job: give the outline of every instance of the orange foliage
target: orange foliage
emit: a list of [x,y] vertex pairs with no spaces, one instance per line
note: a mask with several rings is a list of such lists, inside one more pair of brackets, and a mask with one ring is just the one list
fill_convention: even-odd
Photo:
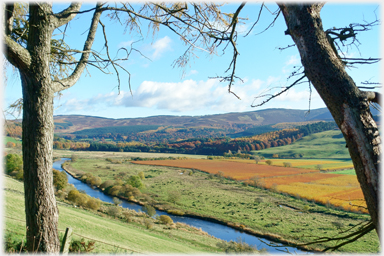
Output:
[[[244,180],[248,184],[252,184],[251,178],[255,176],[259,177],[262,186],[293,195],[297,195],[303,198],[324,204],[331,204],[349,210],[359,210],[367,214],[365,201],[356,176],[352,175],[325,173],[321,173],[317,170],[271,166],[263,164],[255,164],[254,160],[229,160],[225,159],[217,160],[195,159],[187,159],[183,160],[167,160],[145,161],[134,161],[132,163],[148,165],[170,166],[183,168],[196,169],[209,173],[216,174],[221,171],[223,176],[239,180]],[[312,163],[316,163],[315,159]]]
[[252,177],[257,175],[260,177],[266,177],[297,174],[312,172],[318,172],[315,170],[306,169],[290,168],[276,166],[272,166],[244,163],[215,160],[195,159],[187,159],[185,160],[168,160],[146,161],[135,161],[132,163],[150,165],[170,166],[183,168],[196,169],[209,173],[217,174],[220,171],[224,173],[224,176],[228,176],[234,179],[241,180],[248,179]]

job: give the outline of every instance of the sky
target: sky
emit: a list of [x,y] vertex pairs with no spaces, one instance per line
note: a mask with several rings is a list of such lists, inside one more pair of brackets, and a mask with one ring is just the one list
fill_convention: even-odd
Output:
[[[246,18],[239,26],[237,46],[240,53],[237,62],[236,75],[243,79],[232,86],[232,91],[239,96],[240,100],[228,92],[228,84],[212,77],[223,76],[231,61],[232,51],[228,46],[224,54],[220,47],[215,55],[202,51],[196,51],[196,57],[191,59],[185,69],[173,67],[173,62],[187,49],[182,41],[169,29],[162,27],[155,36],[147,33],[145,24],[141,27],[144,38],[136,33],[130,33],[116,21],[112,21],[104,15],[102,20],[106,27],[110,52],[114,56],[119,48],[124,47],[130,48],[132,43],[142,53],[133,52],[127,61],[119,63],[130,72],[131,92],[128,83],[128,76],[120,69],[121,83],[120,92],[114,69],[109,69],[110,74],[105,74],[90,66],[73,87],[63,91],[61,96],[55,98],[55,108],[54,115],[67,115],[71,114],[97,116],[111,118],[129,118],[162,115],[190,115],[195,116],[233,112],[254,111],[269,108],[309,109],[310,89],[308,83],[292,88],[286,93],[262,106],[254,108],[250,105],[262,103],[258,96],[266,93],[270,89],[276,91],[289,85],[296,79],[286,80],[294,68],[300,65],[300,57],[297,48],[292,47],[282,51],[278,49],[293,44],[291,37],[284,34],[286,27],[282,14],[278,17],[273,27],[260,34],[275,17],[270,13],[277,10],[277,4],[270,2],[262,15],[260,21],[253,29],[249,35],[245,36],[257,18],[260,7],[257,3],[247,3],[240,16]],[[377,2],[366,2],[365,4],[351,3],[328,3],[322,8],[321,15],[324,30],[334,27],[345,27],[352,23],[373,22],[376,18],[381,18],[381,5]],[[360,43],[359,47],[349,47],[345,53],[346,57],[380,57],[380,27],[375,27],[372,31],[358,33],[358,39]],[[67,29],[67,44],[82,50],[84,40],[90,21],[90,14],[83,14],[73,20]],[[22,96],[19,75],[9,66],[7,72],[7,82],[3,88],[3,109]],[[358,86],[364,81],[380,82],[380,64],[362,65],[346,70]],[[311,109],[326,107],[312,86]],[[102,31],[100,25],[93,49],[99,51],[103,50],[104,44]],[[63,10],[68,4],[56,3],[53,11]],[[234,12],[240,3],[233,3],[224,10]],[[81,9],[85,10],[93,6],[87,2]],[[14,119],[10,115],[6,118]]]

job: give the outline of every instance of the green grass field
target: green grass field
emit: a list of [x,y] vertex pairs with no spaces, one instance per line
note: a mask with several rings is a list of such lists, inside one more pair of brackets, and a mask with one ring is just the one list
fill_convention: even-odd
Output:
[[296,154],[302,154],[304,158],[314,158],[318,159],[325,158],[350,159],[350,156],[346,147],[345,148],[346,143],[339,130],[333,130],[329,131],[318,133],[306,136],[292,144],[284,146],[271,148],[257,151],[252,151],[253,154],[259,155],[263,156],[267,158],[272,158],[272,154],[277,154],[281,157],[286,156],[292,156]]
[[12,137],[6,136],[5,135],[3,142],[4,140],[4,144],[5,146],[8,142],[12,142],[16,144],[21,144],[21,141]]
[[81,158],[108,158],[125,159],[129,159],[135,157],[148,158],[171,157],[184,157],[200,159],[204,159],[208,158],[204,155],[191,155],[181,154],[161,153],[157,153],[135,152],[116,152],[94,151],[80,151],[60,150],[54,150],[53,157],[65,157],[70,158],[74,154],[78,155]]
[[[93,212],[76,208],[70,205],[64,203],[58,202],[59,214],[59,229],[62,233],[68,227],[72,227],[74,234],[73,239],[81,239],[79,235],[96,241],[94,252],[99,253],[177,253],[181,253],[196,254],[221,251],[216,245],[220,240],[207,235],[202,235],[187,231],[186,228],[170,228],[163,225],[155,225],[153,229],[148,230],[142,225],[135,223],[129,223],[107,217],[102,217]],[[15,234],[19,239],[24,239],[25,235],[25,218],[23,188],[22,183],[7,177],[4,178],[5,191],[5,224],[4,229]]]
[[356,175],[356,173],[354,169],[350,169],[346,170],[343,170],[331,172],[331,173],[336,174],[343,174],[352,175]]
[[[86,160],[81,158],[71,166],[83,173],[88,172],[100,177],[103,181],[113,179],[117,175],[127,178],[142,171],[146,177],[144,181],[146,188],[142,192],[150,196],[157,206],[168,209],[179,209],[183,211],[200,215],[213,217],[238,226],[242,225],[260,233],[275,235],[287,240],[300,243],[312,241],[314,236],[334,236],[339,232],[334,223],[339,223],[344,230],[364,220],[370,220],[368,215],[345,212],[318,205],[291,197],[252,187],[243,186],[241,183],[216,177],[210,178],[208,174],[197,171],[189,175],[190,170],[179,168],[139,165],[135,165],[128,162],[124,162],[120,164],[113,164],[105,160],[105,158],[92,157],[92,152],[88,152]],[[371,232],[356,242],[345,246],[340,249],[341,252],[376,252],[380,249],[376,232]],[[179,191],[181,195],[180,199],[175,203],[170,203],[168,196],[171,191]],[[325,248],[325,244],[313,245],[313,248]],[[281,207],[281,205],[288,205],[298,210],[293,210],[288,207]]]

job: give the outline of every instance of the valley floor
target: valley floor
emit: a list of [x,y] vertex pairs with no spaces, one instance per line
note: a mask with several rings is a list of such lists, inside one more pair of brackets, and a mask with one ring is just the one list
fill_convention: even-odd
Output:
[[[146,188],[142,191],[146,196],[137,199],[150,201],[155,206],[166,210],[177,209],[191,215],[198,215],[219,220],[237,228],[287,241],[298,244],[311,242],[320,237],[334,237],[349,229],[353,230],[359,223],[369,221],[369,215],[348,212],[335,209],[329,206],[320,205],[308,201],[262,189],[249,186],[244,186],[241,182],[207,174],[203,172],[180,168],[160,166],[138,165],[130,163],[131,153],[119,153],[97,152],[97,157],[91,152],[74,152],[56,151],[54,155],[62,157],[70,157],[72,153],[78,155],[79,160],[71,165],[71,171],[79,175],[86,173],[101,177],[103,181],[114,180],[114,176],[118,175],[124,179],[142,172],[146,175],[144,181]],[[379,251],[379,242],[377,234],[373,231],[354,242],[341,247],[338,251],[343,252],[366,253],[375,253]],[[335,243],[312,244],[309,248],[321,250],[329,246],[334,246]],[[177,200],[171,200],[170,194],[175,190],[180,194]],[[118,160],[114,164],[110,159]],[[150,157],[150,154],[141,154],[145,156]]]

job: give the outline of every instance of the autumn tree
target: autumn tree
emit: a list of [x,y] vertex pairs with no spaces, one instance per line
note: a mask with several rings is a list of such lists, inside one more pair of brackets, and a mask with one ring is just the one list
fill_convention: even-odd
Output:
[[[50,3],[38,2],[27,6],[17,3],[3,3],[4,16],[3,25],[4,57],[18,70],[21,78],[23,115],[22,126],[26,221],[27,229],[27,246],[29,251],[36,250],[40,252],[59,252],[59,243],[57,227],[58,215],[52,180],[53,116],[53,99],[56,94],[75,85],[85,68],[92,67],[105,72],[105,68],[111,68],[117,76],[117,86],[120,91],[120,72],[130,73],[119,63],[128,59],[134,48],[122,49],[125,55],[116,59],[111,59],[106,34],[107,27],[102,21],[102,13],[108,13],[110,18],[118,20],[127,30],[140,33],[140,21],[146,21],[155,32],[162,26],[179,36],[186,45],[186,51],[175,61],[174,65],[184,67],[197,49],[214,54],[219,46],[232,53],[232,59],[225,75],[217,78],[228,84],[228,91],[236,96],[232,89],[236,77],[236,66],[239,54],[237,47],[237,26],[241,20],[241,12],[247,3],[242,3],[231,13],[221,11],[219,4],[153,3],[134,6],[128,3],[116,4],[98,3],[92,8],[80,11],[81,3],[73,3],[62,11],[55,13]],[[373,222],[362,231],[367,232],[375,228],[379,234],[379,189],[378,176],[379,160],[381,152],[379,131],[369,109],[369,102],[379,102],[379,94],[362,90],[356,86],[351,77],[346,73],[345,66],[350,60],[340,57],[336,45],[337,41],[355,37],[357,31],[367,27],[352,26],[345,29],[324,31],[320,14],[323,3],[292,4],[278,3],[279,10],[276,15],[283,14],[287,26],[286,35],[291,36],[300,54],[303,70],[300,77],[288,87],[268,100],[272,99],[306,79],[316,89],[328,108],[344,136]],[[67,24],[82,13],[93,13],[88,25],[82,24],[88,33],[82,49],[72,49],[65,42]],[[92,46],[99,28],[105,42],[104,55],[92,50]],[[259,13],[255,12],[256,25],[264,7],[262,3]],[[260,148],[269,148],[271,144],[266,141],[260,144]],[[54,36],[54,32],[58,32],[62,36]],[[71,146],[63,144],[64,149]]]

